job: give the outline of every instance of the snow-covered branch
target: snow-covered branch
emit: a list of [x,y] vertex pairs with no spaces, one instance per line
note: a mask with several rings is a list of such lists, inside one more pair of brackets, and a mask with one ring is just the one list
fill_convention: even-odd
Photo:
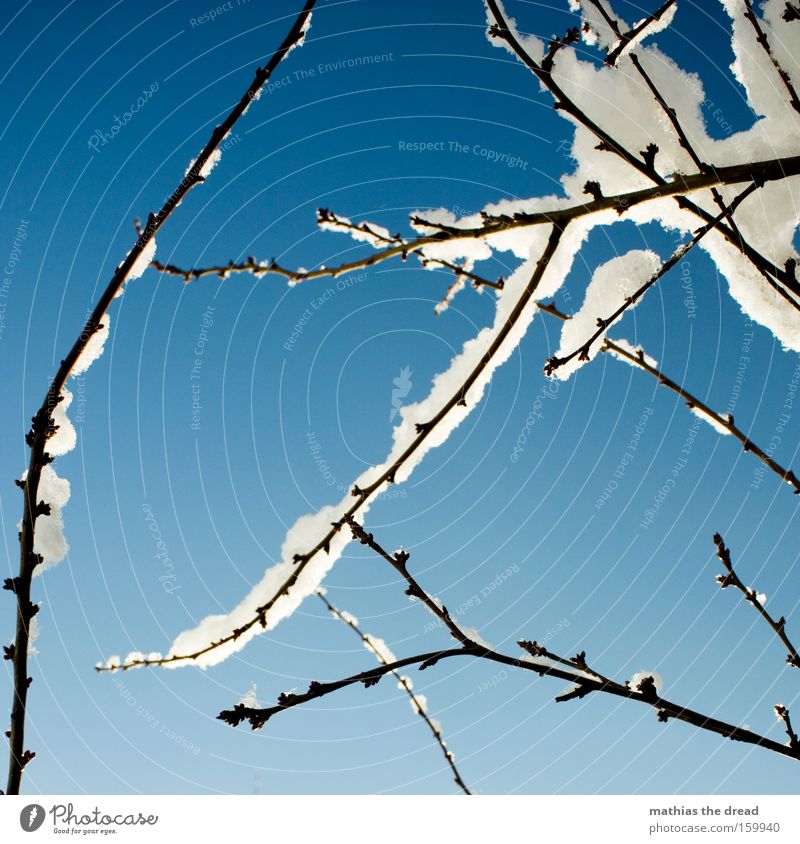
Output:
[[[425,723],[441,751],[453,775],[455,782],[465,794],[472,795],[471,791],[464,781],[455,761],[454,753],[448,748],[442,735],[440,724],[430,716],[425,696],[414,691],[413,684],[408,676],[393,671],[398,687],[406,692],[412,705],[412,709]],[[366,649],[373,653],[384,667],[395,662],[396,658],[383,641],[363,632],[359,626],[357,619],[349,613],[342,611],[328,599],[324,589],[319,588],[315,593],[334,617],[342,621],[359,636]]]
[[[60,529],[60,508],[65,503],[64,484],[49,465],[53,459],[74,447],[75,433],[62,411],[72,398],[65,385],[69,376],[84,372],[101,353],[108,333],[109,318],[107,312],[114,299],[120,295],[126,282],[141,276],[154,257],[156,245],[155,236],[190,191],[204,180],[220,157],[220,146],[240,118],[259,95],[274,71],[289,52],[304,40],[316,0],[306,0],[303,8],[281,44],[264,66],[257,68],[252,82],[223,122],[215,127],[202,151],[191,163],[177,186],[159,210],[149,215],[146,225],[137,232],[137,239],[97,301],[87,322],[60,364],[26,437],[30,453],[28,469],[19,483],[23,493],[23,513],[19,532],[20,560],[18,576],[6,581],[5,587],[16,596],[17,610],[16,636],[11,654],[5,657],[13,662],[14,684],[9,735],[10,753],[7,794],[19,794],[24,767],[36,755],[25,748],[25,723],[28,689],[32,681],[28,674],[28,657],[31,623],[38,608],[31,600],[31,583],[37,567],[58,562],[67,550]],[[40,541],[44,535],[49,539],[43,548]]]
[[215,664],[242,648],[254,635],[272,627],[292,613],[302,600],[314,591],[341,554],[350,539],[342,529],[347,520],[365,511],[385,487],[406,480],[428,451],[442,444],[477,405],[496,368],[504,362],[519,344],[536,311],[532,303],[546,276],[560,274],[573,255],[564,248],[559,266],[556,254],[566,229],[553,224],[539,257],[526,262],[511,276],[498,297],[495,323],[467,342],[446,371],[435,378],[429,396],[420,403],[405,406],[400,413],[403,422],[395,427],[393,447],[384,463],[369,468],[355,481],[350,495],[337,505],[325,507],[317,514],[302,517],[290,531],[282,550],[282,562],[271,568],[240,605],[227,615],[209,616],[197,628],[180,635],[167,655],[134,653],[124,660],[111,659],[96,666],[99,672],[158,665],[173,667],[194,663],[205,666]]

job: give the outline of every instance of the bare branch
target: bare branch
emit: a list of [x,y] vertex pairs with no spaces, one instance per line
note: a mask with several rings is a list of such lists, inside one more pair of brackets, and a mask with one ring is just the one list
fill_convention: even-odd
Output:
[[[401,551],[390,554],[375,540],[374,536],[353,520],[348,520],[354,537],[390,564],[410,584],[405,593],[418,599],[447,626],[452,636],[463,644],[463,650],[446,652],[447,656],[466,654],[535,671],[541,676],[545,674],[571,680],[574,686],[555,698],[557,703],[582,698],[595,691],[603,692],[646,702],[657,709],[659,721],[665,722],[671,717],[734,739],[762,745],[774,751],[800,759],[800,746],[791,745],[787,748],[773,741],[673,704],[659,697],[653,675],[642,676],[631,689],[631,682],[619,683],[599,673],[587,664],[585,650],[568,659],[557,655],[535,641],[520,640],[517,644],[533,658],[531,662],[513,659],[471,639],[452,619],[444,606],[427,593],[407,569],[408,553]],[[264,725],[260,715],[267,713],[267,718],[289,705],[306,702],[310,697],[281,695],[279,706],[264,710],[253,719],[253,715],[248,716],[254,729]],[[218,717],[236,726],[243,718],[238,706],[235,711],[222,712]],[[441,660],[441,655],[432,660],[428,655],[420,661],[421,670]],[[370,676],[367,680],[358,675],[367,688],[378,681]],[[319,684],[311,683],[307,695],[320,691]],[[557,665],[562,665],[571,670],[565,673]]]
[[354,539],[367,546],[389,563],[409,585],[405,593],[410,597],[420,600],[447,628],[453,637],[465,647],[478,647],[477,643],[467,636],[451,618],[446,607],[427,594],[408,570],[407,563],[410,556],[407,551],[399,550],[390,555],[381,545],[376,542],[372,533],[367,533],[361,525],[352,517],[347,517],[346,521],[351,530]]
[[794,645],[789,639],[785,631],[786,621],[782,615],[777,621],[772,616],[765,608],[756,591],[751,588],[745,587],[732,566],[729,550],[726,546],[722,537],[719,533],[715,533],[713,539],[715,545],[717,549],[717,556],[722,563],[727,573],[726,575],[718,575],[716,579],[722,589],[732,586],[741,592],[749,603],[753,605],[760,615],[764,618],[787,649],[788,653],[786,663],[800,670],[800,656]]
[[[396,671],[392,671],[398,683],[408,695],[413,705],[414,710],[427,726],[432,734],[454,776],[455,781],[465,794],[471,795],[472,793],[464,781],[455,763],[455,758],[453,754],[447,747],[440,730],[428,715],[427,708],[424,702],[416,695],[408,678]],[[373,652],[380,663],[385,666],[389,664],[380,650],[375,645],[371,637],[364,634],[352,616],[344,613],[328,600],[323,590],[317,589],[315,593],[325,605],[331,614],[347,625],[359,636],[366,647]]]
[[449,658],[462,656],[486,659],[494,662],[575,683],[577,687],[556,698],[562,701],[583,697],[591,692],[602,692],[648,705],[656,709],[659,722],[665,723],[671,718],[730,739],[756,745],[793,759],[800,760],[800,747],[782,744],[744,728],[727,723],[673,703],[657,694],[652,676],[646,676],[632,689],[629,685],[590,679],[570,671],[565,671],[550,662],[544,663],[533,659],[517,658],[475,646],[428,652],[405,658],[336,681],[323,683],[312,681],[304,694],[282,693],[274,707],[249,707],[241,703],[235,705],[233,709],[220,712],[218,718],[235,727],[245,721],[249,722],[253,730],[262,728],[271,717],[286,710],[325,696],[346,687],[360,683],[368,688],[378,683],[382,677],[404,667],[416,664],[423,670]]
[[[581,651],[573,658],[564,658],[550,651],[536,641],[520,640],[517,644],[532,656],[545,658],[574,669],[577,669],[591,675],[604,684],[610,686],[619,685],[614,681],[601,674],[589,666],[586,661],[586,651]],[[570,692],[566,695],[562,695],[555,698],[556,701],[563,701],[587,694],[592,689],[578,684],[579,688],[577,692]]]

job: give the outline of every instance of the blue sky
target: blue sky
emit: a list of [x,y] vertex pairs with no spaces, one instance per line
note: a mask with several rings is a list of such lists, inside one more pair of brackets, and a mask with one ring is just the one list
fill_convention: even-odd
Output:
[[[451,793],[455,788],[423,725],[393,683],[347,690],[281,716],[256,735],[214,720],[255,682],[261,699],[373,665],[350,631],[310,598],[292,618],[216,669],[94,674],[96,661],[132,650],[166,650],[175,635],[210,613],[230,609],[278,556],[285,531],[300,515],[333,501],[365,467],[382,459],[390,442],[393,380],[410,367],[409,401],[418,401],[465,340],[493,318],[491,295],[465,291],[441,318],[432,313],[450,278],[409,263],[386,264],[345,285],[323,280],[289,289],[277,279],[209,278],[188,286],[148,270],[112,307],[112,335],[103,357],[73,390],[82,405],[78,448],[57,463],[73,490],[64,515],[70,555],[35,584],[43,605],[31,693],[28,792],[277,793]],[[516,463],[510,457],[546,380],[541,365],[558,346],[557,324],[540,317],[476,411],[406,484],[371,510],[367,524],[387,547],[406,546],[421,582],[496,646],[514,652],[516,638],[543,639],[565,656],[585,648],[599,671],[623,679],[644,668],[662,673],[668,698],[782,739],[771,705],[799,701],[781,646],[738,596],[717,590],[711,534],[723,532],[744,579],[766,592],[776,613],[800,621],[794,527],[798,499],[770,473],[754,485],[758,462],[694,417],[652,378],[610,359],[598,359],[548,398]],[[410,210],[440,206],[472,213],[492,200],[557,192],[571,132],[521,66],[486,42],[482,2],[399,3],[320,2],[307,44],[280,67],[271,90],[248,112],[207,183],[187,198],[159,238],[159,259],[189,265],[273,255],[291,267],[346,260],[366,248],[313,226],[319,205],[405,233]],[[0,253],[8,255],[21,222],[27,234],[10,283],[0,346],[4,370],[1,505],[3,570],[15,571],[20,494],[11,482],[26,464],[25,425],[96,296],[133,241],[132,219],[157,208],[291,23],[297,2],[233,2],[213,21],[195,24],[211,7],[201,2],[88,2],[28,2],[6,23]],[[490,793],[795,792],[797,764],[675,724],[660,725],[651,710],[608,698],[554,704],[562,684],[462,660],[414,676],[471,787]],[[742,339],[754,335],[735,419],[764,445],[774,433],[797,360],[741,315],[709,259],[695,251],[690,260],[695,312],[688,307],[679,274],[668,276],[614,334],[641,341],[669,374],[722,410],[732,397]],[[360,547],[350,548],[326,581],[330,598],[403,656],[447,644],[423,608],[410,604],[392,572]],[[658,43],[684,67],[703,74],[708,97],[738,129],[753,119],[727,69],[732,57],[721,5],[685,3]],[[565,309],[577,307],[595,265],[638,244],[668,256],[674,240],[655,228],[623,224],[592,235],[559,298]],[[570,25],[564,2],[510,2],[507,7],[523,27],[545,37]],[[609,499],[596,507],[643,414],[648,420],[632,464]],[[689,460],[649,526],[642,519],[690,439]],[[797,467],[798,419],[793,415],[774,456]],[[104,144],[117,118],[147,89],[147,102]],[[526,165],[511,168],[480,154],[482,149],[508,153]],[[509,274],[515,259],[501,254],[484,272]],[[155,555],[154,524],[168,549],[169,565]],[[191,379],[198,340],[204,341],[201,370]],[[416,141],[444,147],[418,153],[403,148]],[[12,635],[11,600],[5,596],[5,635]],[[638,18],[632,3],[618,3],[620,15]]]

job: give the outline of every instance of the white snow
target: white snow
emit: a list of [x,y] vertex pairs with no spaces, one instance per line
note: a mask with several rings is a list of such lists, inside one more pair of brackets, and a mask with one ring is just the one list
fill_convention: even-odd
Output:
[[366,634],[364,636],[364,644],[367,649],[374,653],[383,664],[390,664],[396,661],[396,657],[383,639]]
[[[718,166],[796,154],[800,116],[789,104],[787,92],[767,54],[758,43],[753,27],[745,18],[742,0],[722,0],[733,22],[734,75],[744,88],[754,113],[752,126],[735,133],[723,110],[706,100],[701,80],[682,69],[655,46],[639,43],[634,46],[640,62],[677,115],[700,159]],[[557,53],[552,77],[595,122],[605,127],[628,149],[636,153],[652,141],[658,146],[656,166],[663,174],[697,171],[660,106],[655,101],[627,55],[620,56],[617,68],[598,66],[568,46]],[[737,249],[716,232],[704,237],[698,248],[708,252],[728,281],[730,293],[747,315],[771,331],[786,349],[800,351],[800,315],[775,294]],[[797,255],[792,240],[800,215],[798,202],[800,178],[795,177],[768,184],[738,208],[735,222],[750,244],[780,267]],[[605,196],[652,184],[644,175],[638,176],[618,156],[596,149],[597,137],[565,114],[574,127],[574,139],[568,151],[575,168],[562,178],[562,184],[572,202],[580,200],[587,179],[599,182]],[[783,0],[768,0],[762,8],[772,51],[798,87],[800,80],[800,25],[782,20]],[[637,223],[658,222],[667,229],[687,235],[697,228],[698,218],[669,199],[639,205],[625,215]],[[590,25],[589,39],[611,48],[616,39],[593,5],[584,0],[573,0],[572,10],[582,10]],[[536,61],[541,60],[545,45],[533,36],[525,37],[525,46]],[[707,192],[691,196],[696,204],[715,215],[719,210]],[[616,214],[598,214],[585,224],[588,228],[615,223]],[[644,31],[650,36],[669,23],[671,12]],[[730,200],[744,187],[740,185],[722,189],[723,198]],[[490,43],[507,49],[504,40],[489,38]],[[489,24],[495,21],[487,8]]]
[[470,627],[461,626],[461,630],[467,637],[478,645],[483,647],[489,650],[493,650],[492,646],[481,636],[477,629]]
[[718,422],[719,421],[696,406],[692,405],[689,409],[693,414],[701,419],[713,428],[719,435],[731,435],[731,431],[727,428]]
[[305,42],[306,37],[311,28],[313,12],[309,12],[304,22],[298,39],[290,46],[285,55],[284,58],[295,49],[302,46]]
[[428,711],[426,696],[418,693],[415,693],[413,698],[410,699],[411,707],[415,714],[420,715],[427,715]]
[[[659,256],[649,250],[632,250],[626,254],[612,259],[596,269],[586,292],[583,304],[577,313],[563,324],[560,345],[555,357],[564,357],[582,345],[597,330],[597,318],[608,319],[624,302],[626,297],[631,295],[659,269],[660,261]],[[566,380],[585,363],[577,357],[554,372],[560,380]],[[593,358],[599,351],[607,331],[603,331],[589,348],[589,359]]]
[[30,620],[28,631],[28,656],[35,655],[39,653],[34,644],[40,634],[40,627],[38,618],[38,614]]
[[58,428],[57,432],[47,440],[46,451],[53,457],[64,455],[75,447],[77,439],[76,430],[67,415],[67,411],[73,399],[72,393],[67,388],[63,388],[61,394],[63,398],[55,407],[52,413],[53,422]]
[[[142,250],[134,262],[125,279],[123,284],[116,292],[114,298],[121,297],[128,282],[140,278],[144,273],[154,258],[156,253],[157,246],[155,237],[151,237]],[[104,323],[108,321],[107,314],[103,319]],[[131,250],[126,253],[126,259],[130,253]]]
[[82,351],[71,372],[73,377],[83,374],[103,353],[105,343],[109,336],[110,324],[110,318],[107,313],[102,320],[102,327],[91,336]]
[[652,677],[655,687],[656,693],[660,695],[663,688],[663,678],[657,672],[647,671],[641,671],[634,674],[629,681],[630,688],[635,690],[639,684],[648,677]]
[[[638,358],[641,356],[646,364],[654,368],[658,368],[658,363],[656,359],[646,353],[641,345],[635,345],[623,338],[613,338],[613,343],[621,349]],[[622,361],[635,368],[636,364],[626,357],[613,349],[609,348],[607,353],[617,359]]]
[[[592,45],[597,44],[607,50],[613,49],[618,41],[616,34],[608,24],[605,18],[597,7],[587,0],[568,0],[571,11],[581,13],[585,26],[582,30],[582,38],[588,44]],[[600,0],[603,9],[610,17],[619,19],[619,27],[622,32],[626,32],[629,28],[627,24],[618,17],[607,0]]]
[[[498,4],[504,16],[510,30],[515,37],[522,45],[525,50],[532,56],[535,61],[540,62],[544,55],[544,47],[541,40],[532,35],[524,35],[518,31],[516,21],[507,14],[504,3],[498,0]],[[490,36],[489,40],[497,46],[504,48],[514,56],[513,50],[503,40],[495,39]],[[496,22],[492,13],[487,5],[487,23],[492,27]]]
[[154,259],[157,247],[155,238],[153,236],[147,243],[144,248],[135,261],[127,277],[126,281],[134,280],[141,277],[152,261]]
[[43,563],[34,569],[34,576],[40,575],[45,570],[60,562],[66,554],[69,547],[63,532],[63,524],[62,509],[70,498],[70,485],[68,480],[59,477],[52,465],[45,465],[41,471],[38,494],[38,499],[50,505],[51,515],[38,515],[35,524],[34,552],[43,556]]
[[357,626],[359,622],[357,617],[346,611],[340,611],[341,618],[347,623],[353,626]]
[[257,687],[255,682],[253,682],[247,691],[240,700],[239,703],[249,708],[260,708],[260,704],[257,698]]
[[[203,178],[207,177],[221,159],[222,155],[220,148],[216,148],[211,153],[200,169],[198,175]],[[188,176],[198,161],[198,156],[197,158],[192,159],[185,171],[184,176]]]

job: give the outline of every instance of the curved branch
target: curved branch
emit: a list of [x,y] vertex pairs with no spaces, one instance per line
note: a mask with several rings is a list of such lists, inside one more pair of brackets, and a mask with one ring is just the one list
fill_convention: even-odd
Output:
[[90,340],[102,327],[102,321],[112,301],[119,292],[137,261],[166,221],[192,188],[204,181],[204,171],[215,159],[221,143],[261,90],[277,67],[294,46],[303,41],[315,0],[306,0],[305,5],[280,46],[263,67],[257,68],[252,82],[224,121],[215,127],[208,141],[181,181],[158,212],[150,214],[147,222],[127,256],[117,268],[96,304],[84,328],[60,364],[41,405],[33,419],[26,441],[30,449],[29,465],[25,481],[21,483],[24,499],[23,514],[19,536],[20,548],[19,574],[6,587],[15,593],[17,601],[17,622],[13,658],[14,684],[10,731],[10,755],[7,794],[19,794],[23,769],[34,755],[24,747],[24,739],[27,693],[31,680],[28,676],[27,663],[30,623],[37,609],[30,599],[31,585],[34,569],[42,560],[34,551],[36,517],[42,513],[38,496],[41,471],[52,460],[46,451],[47,441],[55,432],[52,416],[68,377]]
[[[657,710],[659,722],[665,722],[672,718],[732,740],[752,744],[796,760],[800,760],[800,747],[785,745],[764,736],[676,704],[655,694],[651,676],[639,683],[639,689],[632,689],[621,684],[608,685],[600,681],[592,681],[551,665],[512,657],[478,647],[471,647],[428,652],[412,656],[335,681],[324,683],[312,681],[304,694],[283,693],[279,696],[277,705],[270,707],[249,707],[241,703],[235,705],[233,709],[220,712],[217,718],[235,727],[247,720],[253,730],[261,729],[271,717],[287,710],[325,696],[348,686],[361,683],[367,688],[377,684],[383,676],[410,665],[417,665],[423,670],[449,658],[463,656],[485,659],[536,673],[540,676],[550,676],[582,685],[588,690],[583,693],[600,692],[646,704]],[[562,694],[561,699],[566,700],[567,696]]]

